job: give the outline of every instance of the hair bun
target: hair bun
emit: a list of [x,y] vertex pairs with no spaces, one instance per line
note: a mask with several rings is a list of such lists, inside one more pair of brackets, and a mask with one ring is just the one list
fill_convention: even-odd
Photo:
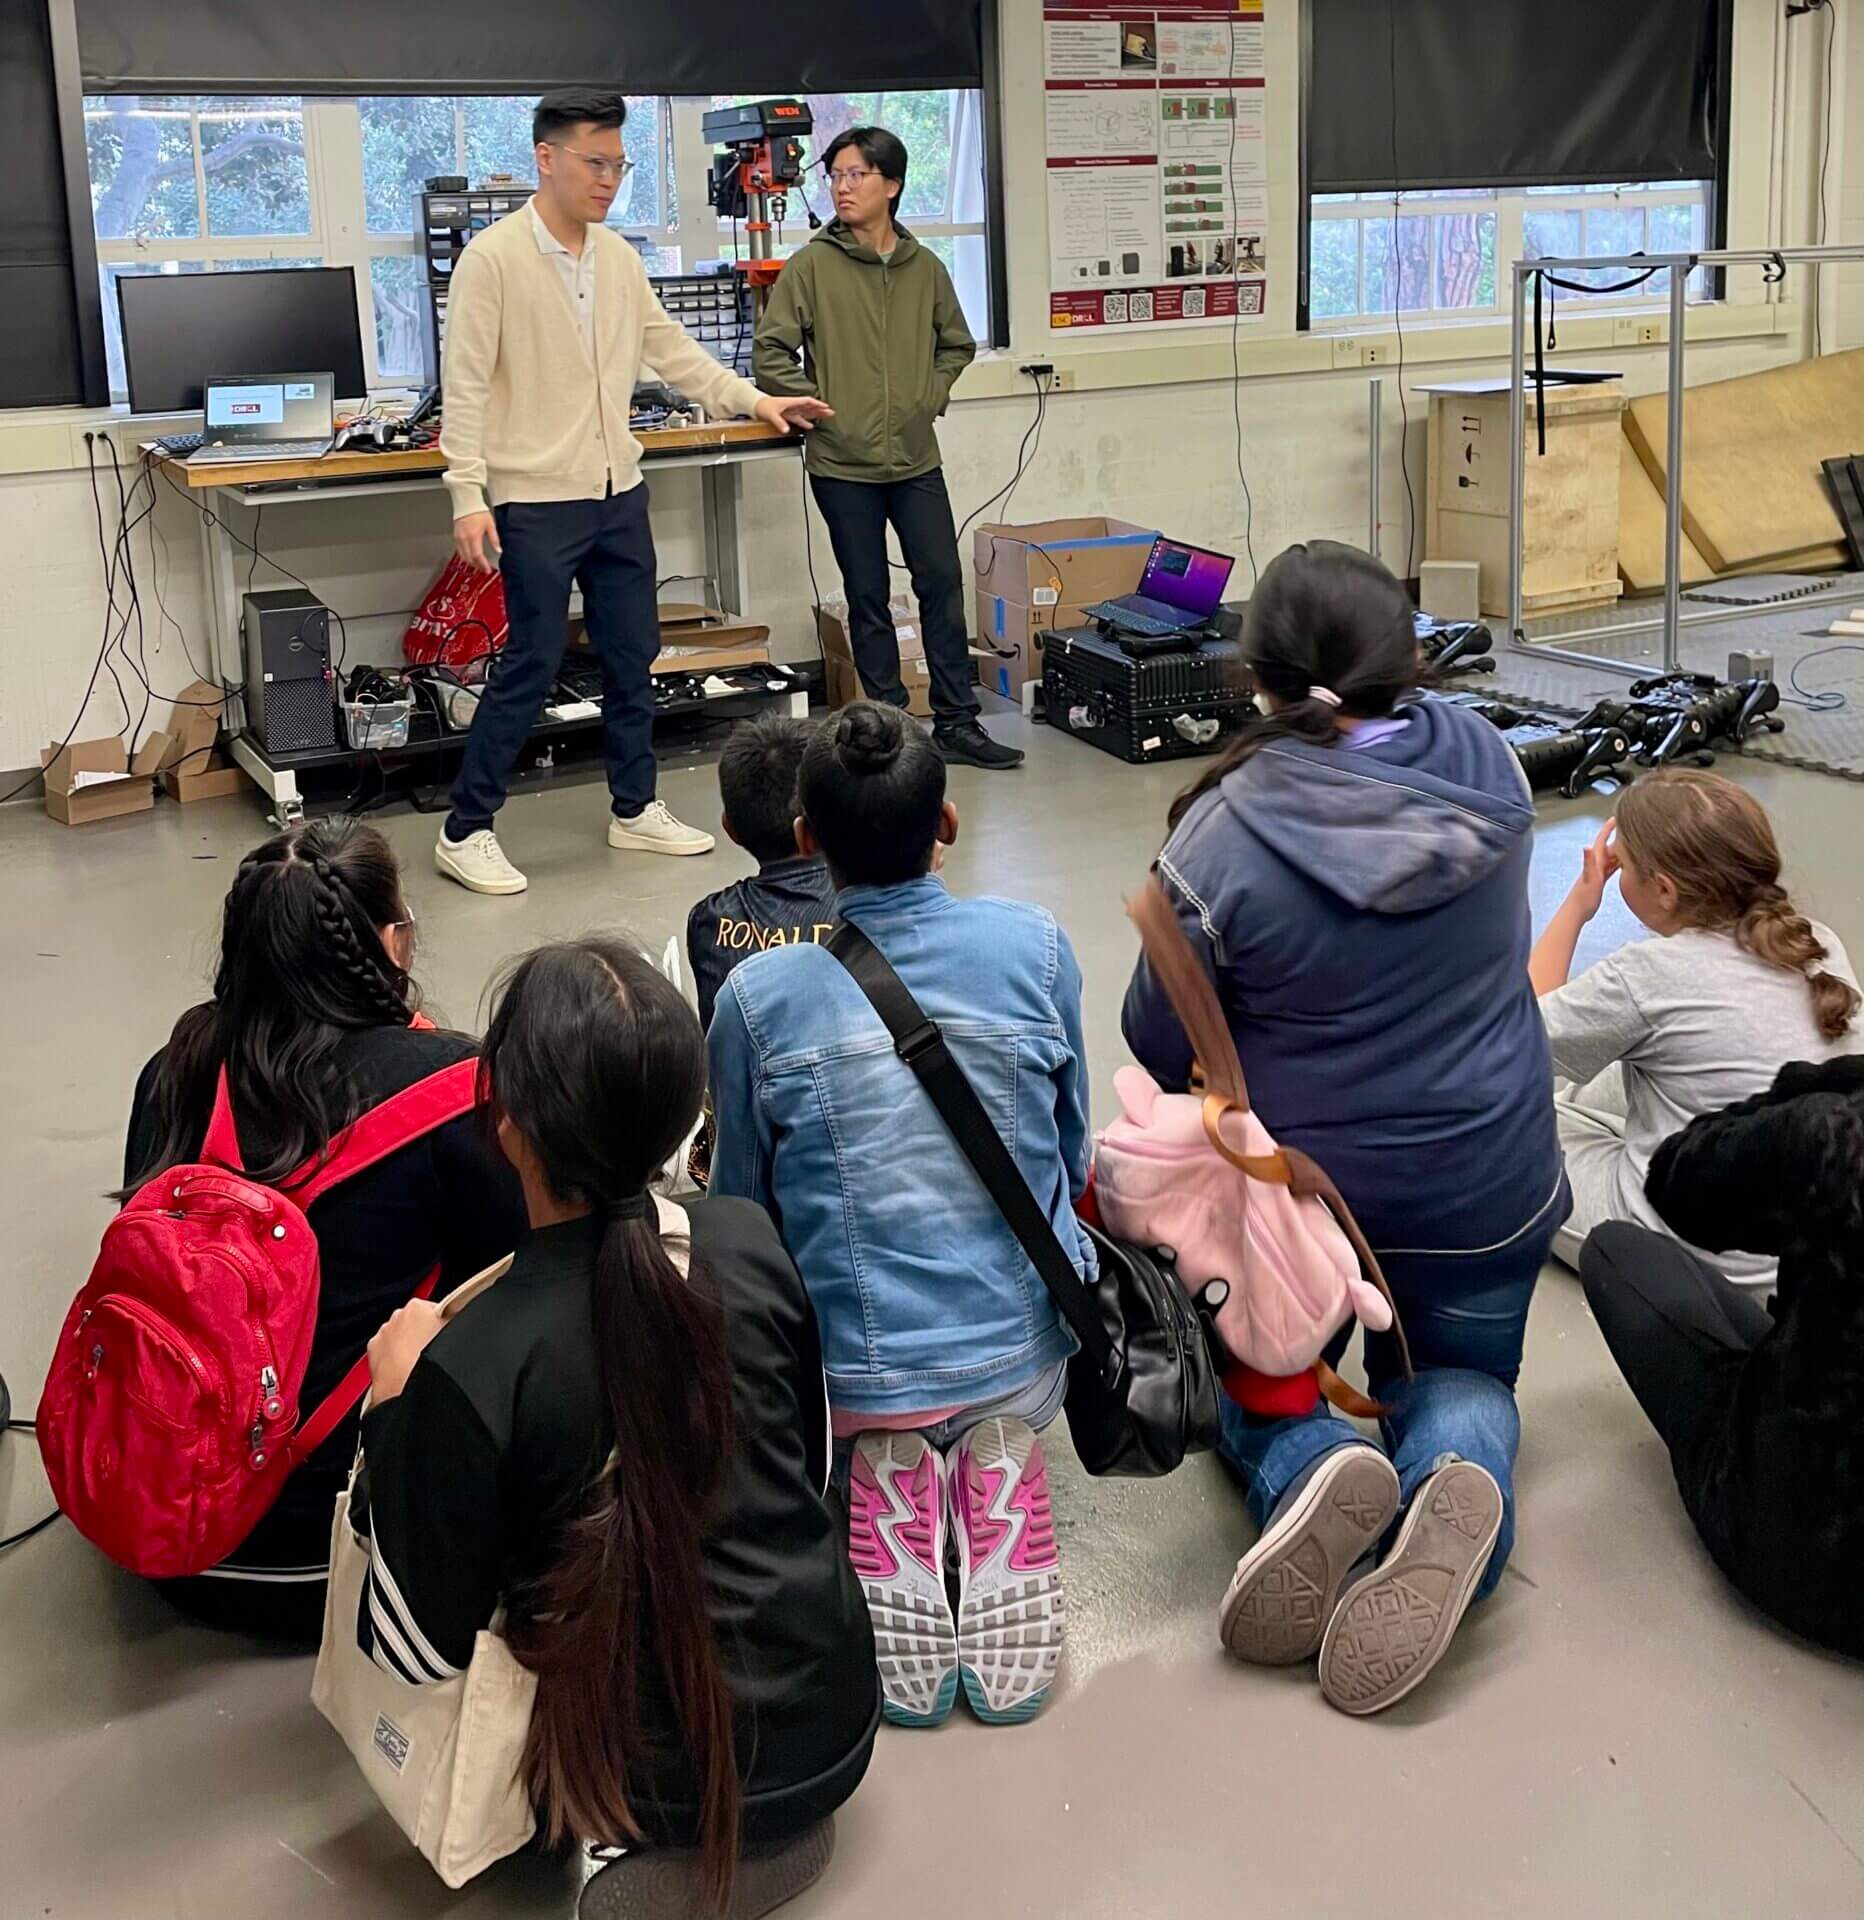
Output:
[[837,718],[835,737],[838,758],[850,773],[870,775],[886,772],[897,762],[904,748],[906,722],[897,709],[861,700],[843,709]]

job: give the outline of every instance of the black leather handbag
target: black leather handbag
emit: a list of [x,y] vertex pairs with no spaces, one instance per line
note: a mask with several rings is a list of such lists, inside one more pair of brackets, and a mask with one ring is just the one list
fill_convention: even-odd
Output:
[[1076,1450],[1089,1474],[1152,1478],[1172,1472],[1189,1453],[1213,1449],[1219,1437],[1219,1362],[1211,1318],[1227,1297],[1227,1282],[1213,1280],[1193,1303],[1178,1280],[1167,1252],[1120,1243],[1085,1225],[1098,1253],[1099,1279],[1091,1288],[1083,1282],[936,1023],[930,1020],[888,962],[862,931],[845,919],[825,943],[863,991],[894,1039],[896,1052],[918,1078],[961,1150],[1022,1246],[1081,1346],[1070,1362],[1065,1411]]

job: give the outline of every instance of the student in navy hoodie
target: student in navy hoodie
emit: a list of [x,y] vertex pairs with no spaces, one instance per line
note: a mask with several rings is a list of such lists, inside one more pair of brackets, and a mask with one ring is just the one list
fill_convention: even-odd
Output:
[[[1393,1705],[1433,1670],[1470,1602],[1494,1589],[1513,1541],[1512,1469],[1520,1433],[1514,1394],[1532,1288],[1570,1204],[1556,1135],[1550,1053],[1527,972],[1532,805],[1525,779],[1501,735],[1478,715],[1414,691],[1420,670],[1410,603],[1393,575],[1361,551],[1319,541],[1284,552],[1263,575],[1249,608],[1244,645],[1267,709],[1176,803],[1157,870],[1226,1007],[1258,1114],[1280,1143],[1307,1151],[1334,1179],[1377,1253],[1398,1305],[1416,1374],[1407,1378],[1393,1337],[1367,1336],[1368,1383],[1384,1407],[1381,1448],[1323,1405],[1301,1414],[1252,1413],[1226,1400],[1223,1453],[1242,1479],[1262,1534],[1238,1565],[1220,1616],[1225,1645],[1245,1661],[1285,1665],[1319,1654],[1322,1690],[1333,1705],[1360,1715]],[[1132,1051],[1164,1086],[1184,1087],[1193,1068],[1186,1037],[1143,961],[1128,990],[1123,1026]],[[1382,1565],[1347,1580],[1403,1514]]]

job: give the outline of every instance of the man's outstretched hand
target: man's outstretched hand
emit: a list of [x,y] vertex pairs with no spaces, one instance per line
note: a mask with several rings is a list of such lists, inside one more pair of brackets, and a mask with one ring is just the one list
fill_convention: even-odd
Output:
[[754,412],[755,418],[786,432],[798,431],[809,432],[819,420],[833,417],[833,410],[820,400],[809,396],[792,397],[764,395],[760,397]]

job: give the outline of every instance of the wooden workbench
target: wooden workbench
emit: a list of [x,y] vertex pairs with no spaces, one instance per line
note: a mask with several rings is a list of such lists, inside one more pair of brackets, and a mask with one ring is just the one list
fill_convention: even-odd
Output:
[[[195,464],[150,446],[143,455],[198,506],[208,616],[208,647],[212,676],[224,681],[242,660],[240,581],[256,564],[257,513],[289,508],[298,514],[323,503],[439,489],[447,462],[438,447],[407,451],[333,454],[306,460]],[[704,576],[716,586],[716,604],[736,616],[745,603],[744,562],[739,522],[739,469],[747,463],[801,458],[801,437],[752,420],[636,432],[647,472],[692,469],[700,482],[705,546]],[[288,821],[302,812],[294,768],[269,758],[244,730],[242,719],[230,722],[232,755],[274,802],[275,817]],[[451,549],[443,534],[435,546],[437,556]]]
[[[437,447],[383,452],[336,453],[304,460],[194,463],[150,447],[146,453],[192,490],[394,478],[403,475],[439,476],[446,470],[445,455]],[[760,421],[734,421],[687,428],[646,429],[635,432],[645,459],[784,442],[795,437]]]

